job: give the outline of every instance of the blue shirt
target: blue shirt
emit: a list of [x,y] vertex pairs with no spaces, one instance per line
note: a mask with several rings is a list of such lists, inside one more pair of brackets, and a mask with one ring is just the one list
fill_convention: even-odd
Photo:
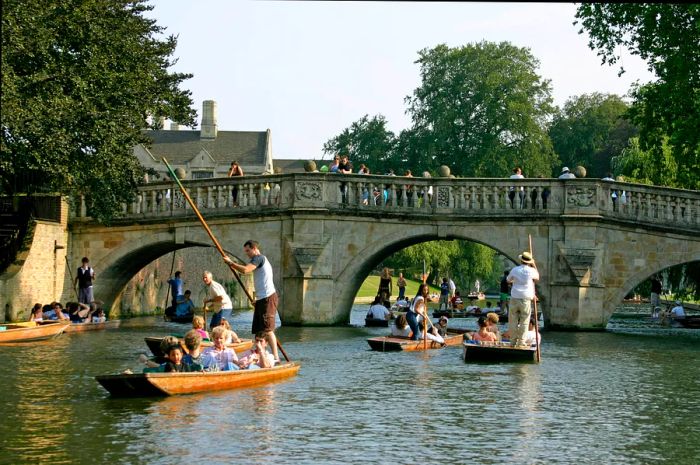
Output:
[[171,287],[171,292],[173,296],[173,298],[177,298],[177,296],[180,296],[184,294],[183,289],[183,284],[182,280],[178,277],[174,277],[176,278],[171,278],[167,281],[168,283]]

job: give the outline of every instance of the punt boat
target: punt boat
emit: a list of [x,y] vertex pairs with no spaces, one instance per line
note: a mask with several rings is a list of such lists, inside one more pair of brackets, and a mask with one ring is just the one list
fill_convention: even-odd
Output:
[[[164,337],[146,337],[145,342],[155,357],[163,357],[164,355],[160,349],[160,345]],[[242,352],[251,348],[253,344],[253,339],[241,339],[241,342],[227,345],[227,347],[234,349],[237,352]],[[213,346],[213,342],[204,339],[201,344],[202,349]]]
[[268,368],[247,370],[212,372],[157,373],[124,374],[96,376],[96,380],[114,397],[134,397],[167,396],[233,389],[259,385],[295,376],[300,368],[299,362],[287,362]]
[[[391,336],[378,337],[368,338],[367,341],[373,351],[422,351],[426,349],[425,344],[423,339],[417,340],[413,340],[407,337]],[[461,344],[464,337],[464,333],[448,329],[448,333],[445,338],[445,346],[457,346]],[[444,346],[429,340],[427,342],[427,349],[439,349]]]
[[691,328],[695,329],[700,328],[700,316],[687,316],[684,318],[679,318],[672,320],[686,328]]
[[0,343],[8,343],[27,342],[51,339],[56,337],[63,333],[69,324],[67,321],[47,321],[35,322],[8,323],[0,325]]
[[104,322],[96,323],[92,322],[76,323],[72,323],[65,328],[65,333],[70,333],[87,331],[109,329],[114,329],[119,328],[122,320],[109,320]]
[[536,347],[520,348],[513,347],[508,343],[493,343],[481,344],[477,341],[470,340],[463,343],[463,358],[466,364],[474,361],[497,362],[536,362],[537,358]]

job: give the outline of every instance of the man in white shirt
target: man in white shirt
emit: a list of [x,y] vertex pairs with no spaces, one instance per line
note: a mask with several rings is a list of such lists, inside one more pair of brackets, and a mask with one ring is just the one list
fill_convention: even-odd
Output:
[[670,312],[670,317],[676,319],[684,319],[686,316],[685,312],[680,300],[676,300],[675,302],[676,306],[671,309]]
[[213,280],[213,274],[209,271],[205,271],[203,274],[203,283],[207,286],[209,294],[208,298],[204,300],[203,305],[205,308],[208,304],[212,304],[207,307],[214,311],[210,324],[210,328],[214,328],[220,325],[222,318],[226,318],[227,321],[231,322],[232,307],[232,303],[223,286],[219,283]]
[[562,172],[558,178],[561,179],[574,179],[577,177],[572,173],[571,173],[568,167],[563,167]]
[[507,282],[512,283],[509,317],[509,331],[511,339],[512,346],[522,346],[527,345],[525,342],[525,335],[528,329],[531,312],[531,302],[535,297],[535,281],[539,281],[539,273],[532,255],[527,251],[522,253],[519,257],[521,264],[511,270],[507,278]]
[[381,299],[378,295],[372,303],[368,311],[367,317],[372,319],[385,320],[390,320],[390,311],[381,303]]

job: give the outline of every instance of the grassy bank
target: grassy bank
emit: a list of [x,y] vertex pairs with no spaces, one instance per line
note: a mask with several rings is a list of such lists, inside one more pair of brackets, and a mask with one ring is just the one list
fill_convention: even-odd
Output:
[[[380,279],[379,276],[368,276],[358,291],[356,298],[374,298],[377,294]],[[409,279],[406,279],[407,284],[406,289],[406,295],[412,297],[416,295],[420,282]],[[397,277],[392,277],[392,301],[394,301],[398,295],[398,288],[396,284]],[[439,294],[440,290],[434,286],[430,286],[430,292]]]

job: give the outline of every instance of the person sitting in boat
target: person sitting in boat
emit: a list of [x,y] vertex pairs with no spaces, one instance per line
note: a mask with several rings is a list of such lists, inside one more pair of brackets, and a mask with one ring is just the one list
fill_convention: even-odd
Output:
[[459,291],[455,291],[455,295],[452,298],[450,304],[451,302],[451,308],[454,310],[463,310],[464,308],[464,303],[462,299]]
[[43,313],[45,319],[56,320],[70,320],[69,316],[64,313],[62,304],[58,302],[53,302],[48,310],[44,307]]
[[212,329],[212,338],[214,346],[206,349],[203,355],[207,357],[212,357],[220,371],[227,371],[238,370],[238,358],[234,350],[226,347],[225,343],[226,333],[227,329],[223,326],[218,326]]
[[175,345],[179,345],[179,340],[174,336],[166,336],[161,341],[159,347],[166,361],[163,363],[158,363],[151,360],[144,354],[139,355],[139,361],[145,365],[143,373],[160,373],[164,372],[169,357],[170,347]]
[[[531,346],[536,346],[538,337],[537,331],[536,333],[535,328],[535,323],[534,319],[530,319],[529,323],[528,330],[525,335],[524,340],[525,340],[525,344],[529,344]],[[541,346],[542,340],[541,335],[539,335],[539,342]]]
[[[407,309],[406,318],[407,322],[411,330],[412,334],[411,338],[414,340],[419,340],[421,336],[421,332],[418,321],[419,319],[419,310],[425,311],[425,303],[427,300],[429,289],[426,283],[420,283],[417,294],[408,310]],[[418,305],[420,299],[421,306]]]
[[83,303],[71,302],[67,304],[68,313],[71,323],[81,323],[87,318],[91,315],[91,307]]
[[202,335],[193,329],[185,333],[184,342],[187,353],[183,357],[183,363],[184,363],[190,366],[191,371],[218,371],[218,366],[212,358],[203,356],[201,349]]
[[444,316],[441,316],[435,328],[436,329],[438,334],[444,338],[447,334],[448,317]]
[[96,313],[92,316],[92,323],[103,323],[106,321],[106,317],[103,309],[99,308]]
[[371,319],[384,320],[390,320],[391,312],[383,304],[379,295],[377,295],[371,304],[367,314],[367,318]]
[[191,290],[186,290],[184,294],[178,298],[175,314],[176,317],[184,317],[190,315],[194,313],[195,308],[194,304],[191,299]]
[[483,311],[484,314],[488,314],[490,312],[495,312],[500,308],[496,307],[493,307],[491,301],[487,301],[485,306],[482,311]]
[[43,307],[40,303],[36,303],[32,308],[29,321],[39,322],[43,321]]
[[190,371],[188,365],[182,363],[183,356],[183,352],[182,347],[178,344],[174,344],[176,345],[172,345],[168,348],[167,355],[168,361],[165,363],[164,372],[183,372]]
[[241,340],[236,333],[232,329],[230,323],[225,319],[227,318],[222,318],[219,326],[223,326],[226,330],[225,345],[228,345],[241,342]]
[[487,318],[482,316],[478,320],[478,324],[479,328],[478,332],[472,334],[472,338],[474,341],[487,342],[497,342],[497,338],[495,334],[489,331],[488,328]]
[[267,344],[265,332],[258,332],[255,336],[255,342],[253,347],[242,354],[238,362],[238,366],[242,369],[252,369],[269,368],[275,366],[275,359],[273,354],[267,351]]
[[392,325],[391,334],[392,336],[405,337],[410,337],[411,333],[411,329],[408,324],[405,314],[399,314],[396,319],[393,327]]
[[498,326],[499,321],[499,317],[494,311],[487,313],[486,318],[487,326],[487,330],[491,332],[496,335],[497,341],[499,341],[502,339],[499,327]]
[[671,309],[669,315],[672,318],[677,320],[680,319],[685,319],[686,315],[684,308],[680,300],[676,300],[675,303],[676,306]]
[[192,322],[193,329],[197,331],[203,339],[210,340],[208,332],[204,328],[205,321],[203,317],[199,315],[194,315]]

